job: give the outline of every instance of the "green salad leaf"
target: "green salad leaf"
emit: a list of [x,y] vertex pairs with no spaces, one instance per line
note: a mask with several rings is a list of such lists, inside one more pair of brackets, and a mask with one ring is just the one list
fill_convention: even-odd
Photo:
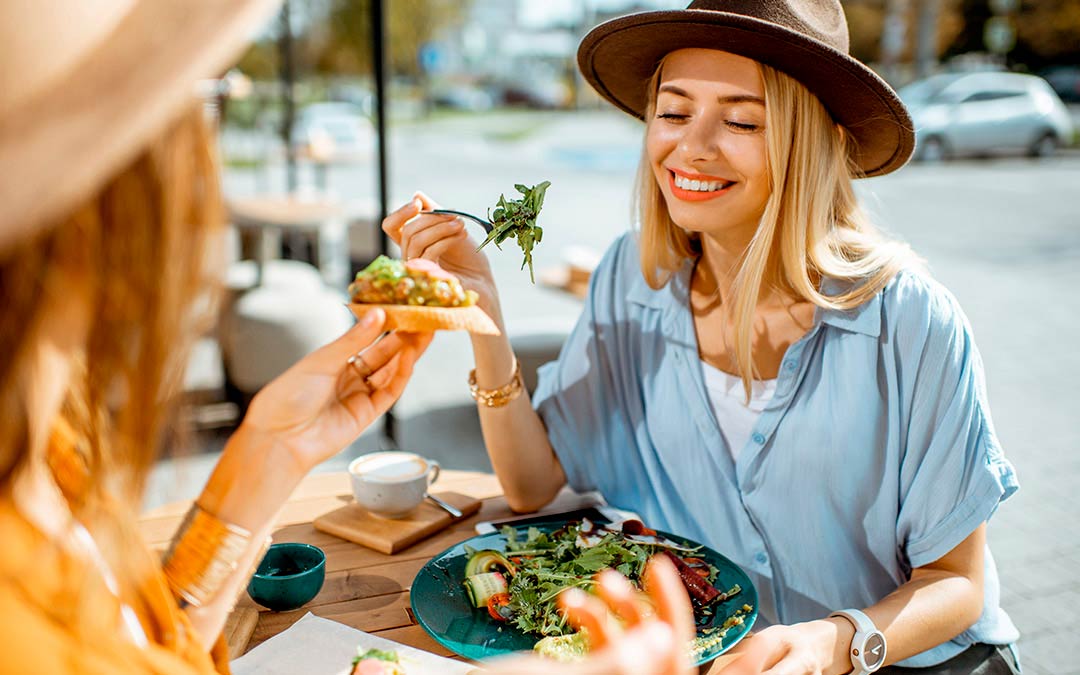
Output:
[[631,542],[614,533],[607,534],[596,544],[587,548],[579,547],[577,541],[580,525],[573,524],[551,533],[545,533],[536,528],[530,528],[523,542],[514,528],[507,526],[501,530],[507,541],[507,556],[518,559],[517,570],[509,585],[510,604],[514,624],[524,632],[547,636],[572,634],[574,630],[557,609],[556,598],[561,591],[575,586],[586,590],[593,588],[595,574],[605,568],[613,567],[638,586],[651,548]]
[[[506,542],[505,556],[513,562],[516,570],[508,585],[510,622],[524,633],[542,636],[533,649],[545,656],[571,661],[581,658],[587,650],[587,640],[565,620],[557,606],[557,597],[564,589],[576,587],[590,592],[595,584],[596,573],[605,568],[614,568],[639,588],[648,559],[656,552],[658,544],[634,541],[617,531],[608,531],[596,541],[595,531],[589,530],[590,539],[586,547],[580,543],[581,523],[571,523],[553,531],[545,531],[533,526],[523,531],[507,525],[500,531]],[[699,621],[697,634],[686,648],[693,659],[721,644],[730,629],[743,625],[744,617],[754,610],[750,604],[744,604],[726,617],[722,624],[703,627],[702,621],[715,623],[715,606],[699,606],[694,609]],[[711,584],[717,582],[719,571],[709,564],[704,578]],[[724,599],[734,597],[743,591],[737,584],[722,594]],[[683,548],[682,552],[694,554],[699,548]]]
[[516,183],[515,188],[523,196],[519,199],[508,199],[502,194],[495,208],[488,211],[488,219],[493,223],[493,229],[479,246],[478,250],[493,242],[501,249],[501,245],[507,238],[515,238],[525,257],[521,269],[528,265],[530,272],[530,280],[535,284],[532,256],[533,247],[541,242],[543,229],[535,224],[542,207],[546,191],[550,185],[550,180],[531,187]]

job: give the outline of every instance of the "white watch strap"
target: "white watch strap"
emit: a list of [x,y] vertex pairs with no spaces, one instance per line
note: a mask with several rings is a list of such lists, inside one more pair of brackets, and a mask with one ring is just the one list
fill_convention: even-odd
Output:
[[[884,636],[876,627],[872,620],[862,611],[855,609],[837,610],[831,614],[829,618],[837,616],[845,618],[853,624],[856,630],[849,651],[849,656],[854,669],[851,675],[868,675],[879,670],[885,659],[886,647]],[[864,654],[864,650],[874,652],[869,655]],[[871,636],[876,638],[870,641]]]

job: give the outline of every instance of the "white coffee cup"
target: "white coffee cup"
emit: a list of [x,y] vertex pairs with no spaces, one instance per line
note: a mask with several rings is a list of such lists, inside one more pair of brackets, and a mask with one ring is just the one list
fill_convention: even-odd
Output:
[[372,514],[387,518],[403,518],[411,514],[423,501],[430,485],[439,477],[440,463],[410,452],[398,451],[383,451],[363,455],[350,462],[348,468],[354,496],[359,504]]

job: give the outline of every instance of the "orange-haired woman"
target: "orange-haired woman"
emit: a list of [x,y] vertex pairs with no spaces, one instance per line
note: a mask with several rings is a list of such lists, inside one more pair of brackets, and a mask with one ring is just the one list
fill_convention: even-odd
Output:
[[205,261],[222,221],[217,168],[201,104],[192,96],[194,79],[228,65],[272,2],[60,2],[4,2],[0,17],[0,165],[3,175],[0,220],[0,480],[0,669],[5,672],[166,673],[228,671],[222,643],[210,650],[267,537],[276,512],[308,469],[344,448],[399,395],[431,335],[392,335],[362,353],[369,375],[346,363],[382,333],[382,314],[372,313],[338,340],[307,356],[256,396],[176,540],[164,568],[139,539],[135,519],[146,475],[169,424],[176,387],[213,284]]

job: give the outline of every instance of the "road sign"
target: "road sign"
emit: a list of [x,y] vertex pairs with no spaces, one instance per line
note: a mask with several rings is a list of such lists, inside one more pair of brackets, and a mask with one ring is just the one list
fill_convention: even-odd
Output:
[[445,46],[437,42],[427,42],[420,47],[418,56],[420,66],[426,73],[433,74],[443,71],[447,67],[448,56]]

